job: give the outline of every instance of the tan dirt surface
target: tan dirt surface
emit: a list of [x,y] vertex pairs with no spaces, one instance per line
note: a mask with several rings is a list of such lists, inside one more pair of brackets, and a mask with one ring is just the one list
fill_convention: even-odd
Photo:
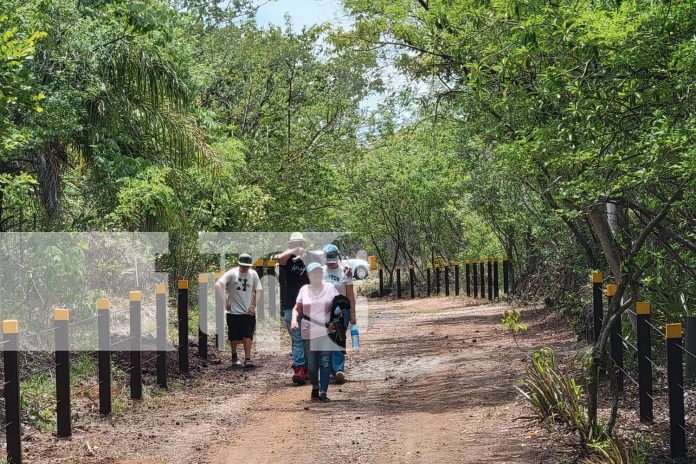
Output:
[[[554,463],[562,459],[563,447],[548,440],[546,430],[529,417],[531,411],[521,402],[514,386],[529,362],[500,324],[505,304],[480,304],[463,298],[433,298],[418,300],[385,301],[369,300],[369,329],[361,328],[361,351],[349,353],[347,363],[348,381],[343,385],[330,385],[328,404],[309,403],[310,387],[291,385],[287,341],[274,351],[256,356],[259,367],[249,372],[229,369],[229,354],[222,355],[222,364],[204,366],[202,374],[165,394],[146,387],[147,398],[135,404],[122,397],[116,413],[104,420],[95,413],[96,399],[89,404],[77,403],[74,436],[60,441],[47,433],[30,431],[24,436],[25,462],[140,463],[244,463],[348,462],[381,463],[403,462],[518,463]],[[541,346],[551,346],[562,354],[578,348],[566,325],[537,309],[523,308],[522,319],[529,324],[529,331],[518,339],[523,350],[528,353]]]

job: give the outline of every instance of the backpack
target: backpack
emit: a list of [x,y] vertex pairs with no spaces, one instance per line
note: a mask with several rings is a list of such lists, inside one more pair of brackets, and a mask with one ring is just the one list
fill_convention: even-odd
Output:
[[[352,309],[350,301],[346,296],[339,294],[333,298],[331,304],[330,321],[334,321],[336,318],[340,320],[336,331],[329,334],[329,336],[333,341],[341,346],[345,347],[345,336],[347,328],[342,324],[346,317],[350,318],[351,309]],[[329,324],[321,323],[302,313],[301,318],[309,321],[317,325],[323,326],[328,328]],[[336,314],[336,309],[340,309],[340,314]]]

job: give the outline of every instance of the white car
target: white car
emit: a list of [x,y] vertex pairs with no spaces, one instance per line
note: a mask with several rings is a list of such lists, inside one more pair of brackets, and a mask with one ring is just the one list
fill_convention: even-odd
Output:
[[[341,254],[339,264],[348,264],[352,271],[354,280],[362,280],[368,277],[370,270],[370,264],[366,260],[358,258],[349,258],[346,256]],[[310,252],[313,255],[323,258],[323,250],[315,250]]]
[[352,270],[354,280],[362,280],[368,277],[370,269],[370,264],[365,260],[358,258],[353,258],[341,257],[342,261],[348,263]]

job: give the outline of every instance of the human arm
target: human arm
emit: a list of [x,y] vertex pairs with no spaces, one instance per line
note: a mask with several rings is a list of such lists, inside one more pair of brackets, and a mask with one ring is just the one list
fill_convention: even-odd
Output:
[[292,255],[301,256],[304,254],[304,248],[300,247],[296,247],[294,248],[288,249],[281,253],[275,256],[275,258],[278,262],[280,266],[285,266]]
[[253,289],[254,291],[252,295],[251,304],[247,310],[247,314],[251,315],[255,315],[257,302],[261,300],[262,296],[263,288],[260,279],[258,275],[255,271],[250,271],[253,272]]
[[356,322],[356,305],[353,284],[346,284],[346,296],[350,302],[351,306],[350,317],[350,323],[355,326]]
[[263,289],[258,289],[260,290],[256,290],[252,296],[251,304],[247,311],[247,314],[251,315],[255,315],[257,301],[261,300],[262,294],[261,296]]
[[301,307],[301,303],[299,302],[298,301],[292,311],[291,324],[291,330],[298,330],[299,328],[299,323],[298,321],[299,313],[302,312]]
[[225,295],[225,286],[227,283],[229,278],[227,272],[216,281],[215,286],[215,292],[219,299],[225,302],[225,307],[228,312],[231,308],[231,306]]

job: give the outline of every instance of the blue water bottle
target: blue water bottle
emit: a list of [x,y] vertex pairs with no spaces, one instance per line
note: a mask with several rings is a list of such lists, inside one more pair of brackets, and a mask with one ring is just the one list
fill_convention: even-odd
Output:
[[353,325],[351,330],[352,348],[354,350],[359,350],[359,331],[357,325]]

